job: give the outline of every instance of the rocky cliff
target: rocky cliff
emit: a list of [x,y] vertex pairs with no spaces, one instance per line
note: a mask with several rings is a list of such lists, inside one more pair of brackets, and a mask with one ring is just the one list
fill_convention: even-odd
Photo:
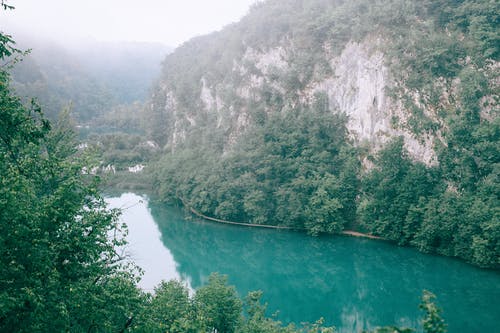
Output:
[[367,231],[402,245],[412,245],[423,251],[459,257],[485,267],[500,267],[500,224],[498,220],[498,204],[500,159],[499,76],[500,41],[498,31],[500,3],[491,1],[445,0],[422,1],[398,0],[268,0],[257,4],[243,20],[216,33],[189,41],[164,60],[162,77],[153,94],[149,111],[151,136],[165,147],[162,156],[152,169],[157,194],[164,201],[182,202],[205,215],[223,220],[275,225],[304,230],[312,234],[341,232],[346,229]]
[[[408,1],[379,1],[372,3],[364,1],[266,1],[255,6],[242,22],[228,27],[218,33],[191,40],[165,59],[162,79],[156,87],[150,108],[152,121],[151,132],[154,138],[170,149],[174,149],[192,135],[201,135],[200,130],[220,133],[224,152],[229,150],[247,128],[256,122],[265,121],[266,115],[312,104],[321,99],[322,106],[332,112],[348,115],[347,127],[353,140],[360,146],[376,151],[392,138],[402,135],[407,150],[414,159],[432,165],[438,163],[435,151],[435,143],[446,144],[442,134],[447,108],[459,101],[460,79],[455,72],[434,73],[430,79],[425,77],[418,86],[408,82],[408,77],[420,75],[414,58],[422,57],[421,61],[436,54],[422,54],[420,37],[432,39],[436,33],[428,30],[435,17],[428,4],[416,5]],[[452,47],[463,42],[464,34],[445,33],[439,37],[447,40],[431,41],[430,47]],[[432,59],[438,61],[462,62],[460,67],[466,67],[470,57],[462,52],[457,59]],[[491,73],[496,71],[479,69],[474,63],[470,65],[475,70]],[[490,68],[498,68],[494,59],[490,57]],[[489,109],[497,96],[489,96]],[[446,49],[432,52],[453,52]]]

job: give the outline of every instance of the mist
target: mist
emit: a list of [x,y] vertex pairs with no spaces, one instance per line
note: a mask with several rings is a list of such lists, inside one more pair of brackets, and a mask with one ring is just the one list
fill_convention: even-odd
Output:
[[[199,0],[171,1],[147,0],[139,2],[130,0],[84,1],[46,0],[5,0],[4,3],[15,9],[0,11],[0,32],[11,35],[19,48],[31,52],[12,70],[14,86],[18,94],[26,98],[36,97],[48,118],[55,119],[61,110],[71,105],[72,115],[81,122],[100,117],[117,109],[118,105],[128,105],[135,102],[143,103],[149,97],[151,86],[160,74],[162,61],[167,54],[183,43],[194,37],[211,33],[241,19],[256,0],[228,0],[204,1]],[[134,107],[135,113],[142,107]]]
[[176,47],[193,37],[216,31],[229,24],[237,21],[248,12],[249,7],[258,0],[217,0],[209,1],[195,0],[173,1],[145,0],[140,2],[129,0],[113,0],[101,1],[97,0],[79,1],[49,0],[45,1],[29,0],[10,0],[5,2],[15,7],[15,10],[0,12],[0,30],[9,33],[29,33],[37,37],[49,38],[66,45],[79,44],[81,40],[113,41],[158,42],[172,47]]

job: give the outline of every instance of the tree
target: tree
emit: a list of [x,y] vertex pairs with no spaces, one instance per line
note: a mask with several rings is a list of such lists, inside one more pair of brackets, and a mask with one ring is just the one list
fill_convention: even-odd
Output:
[[[70,125],[64,117],[54,128],[44,118],[39,106],[32,101],[27,107],[10,90],[8,74],[3,66],[0,70],[0,185],[0,332],[64,331],[82,332],[109,331],[118,331],[126,328],[142,301],[142,294],[135,285],[136,279],[133,266],[127,266],[117,251],[118,247],[124,244],[122,233],[126,231],[117,222],[118,211],[105,211],[105,203],[97,190],[97,179],[82,175],[83,159],[75,155],[75,143],[69,130]],[[22,53],[13,46],[13,38],[0,33],[0,62]]]
[[435,295],[428,291],[424,290],[421,304],[418,306],[424,311],[425,315],[423,322],[423,328],[426,333],[447,333],[446,325],[440,315],[441,311],[434,303]]
[[435,176],[435,170],[420,163],[411,161],[405,148],[403,138],[398,138],[387,145],[379,154],[375,162],[376,167],[365,177],[363,187],[364,196],[358,210],[362,222],[373,232],[395,241],[402,245],[408,244],[419,230],[421,221],[416,220],[416,206],[421,205],[434,193],[437,183]]
[[134,327],[134,331],[139,332],[165,332],[178,333],[199,332],[203,330],[202,323],[197,320],[188,290],[180,281],[173,280],[166,282],[162,281],[155,289],[153,296],[151,296],[149,301],[145,305],[137,320],[138,324]]
[[307,214],[307,219],[305,224],[309,233],[316,235],[321,232],[336,233],[342,231],[345,221],[342,212],[343,206],[341,202],[343,194],[341,190],[342,184],[341,185],[336,177],[330,174],[327,174],[317,180],[318,186],[316,190],[311,196],[306,210]]
[[245,299],[245,310],[247,315],[245,320],[242,324],[238,331],[240,333],[263,333],[286,332],[291,330],[286,331],[286,328],[282,328],[280,322],[271,319],[266,317],[265,314],[267,304],[261,304],[262,291],[254,291],[253,292],[249,292]]
[[207,327],[221,333],[234,333],[239,323],[242,310],[242,302],[238,297],[234,286],[227,286],[227,276],[220,275],[216,273],[212,273],[209,277],[208,284],[197,290],[194,300],[201,317],[201,320],[205,322]]

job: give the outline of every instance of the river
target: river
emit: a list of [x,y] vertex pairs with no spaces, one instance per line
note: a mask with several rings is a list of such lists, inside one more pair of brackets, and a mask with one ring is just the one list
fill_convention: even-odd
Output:
[[311,237],[299,232],[259,229],[226,225],[186,218],[181,209],[151,204],[146,197],[125,193],[120,196],[107,198],[111,207],[123,208],[122,220],[129,228],[127,252],[145,272],[139,286],[150,291],[160,280],[181,279],[194,289],[206,283],[210,272],[217,272],[228,275],[230,284],[235,285],[241,297],[251,290],[262,290],[270,314],[277,312],[277,318],[284,322],[312,322],[323,316],[327,324],[336,326],[338,332],[356,332],[384,325],[418,327],[421,316],[418,306],[423,289],[435,293],[450,333],[467,332],[500,332],[500,272],[480,269],[454,259],[420,253],[413,249],[398,247],[386,242],[342,236]]

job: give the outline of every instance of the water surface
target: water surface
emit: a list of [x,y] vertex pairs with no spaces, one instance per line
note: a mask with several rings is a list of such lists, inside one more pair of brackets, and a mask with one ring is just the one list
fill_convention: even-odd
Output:
[[385,242],[348,237],[312,237],[296,232],[249,228],[224,225],[187,218],[180,209],[151,204],[144,198],[130,193],[108,200],[115,207],[128,207],[121,218],[129,225],[130,254],[146,272],[140,286],[149,290],[162,279],[181,278],[194,289],[206,283],[210,273],[216,271],[229,276],[229,282],[235,286],[242,297],[250,290],[262,289],[270,314],[279,310],[277,317],[284,322],[312,322],[322,317],[340,332],[355,332],[384,325],[418,327],[421,314],[418,308],[422,292],[425,288],[438,296],[438,303],[449,326],[449,332],[498,332],[500,315],[500,273],[477,268],[453,259],[419,253],[414,249],[398,247]]

